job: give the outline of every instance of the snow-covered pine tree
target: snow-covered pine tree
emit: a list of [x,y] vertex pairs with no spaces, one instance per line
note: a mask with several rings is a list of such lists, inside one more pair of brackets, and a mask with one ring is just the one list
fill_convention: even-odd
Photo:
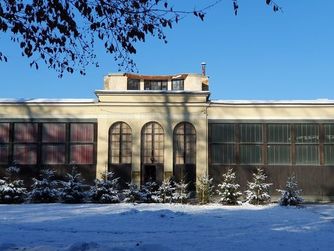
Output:
[[124,198],[124,202],[131,203],[141,202],[142,200],[142,195],[138,188],[139,187],[135,184],[130,183],[132,184],[128,184],[128,189],[124,189],[123,192]]
[[303,199],[300,194],[302,190],[298,188],[298,184],[296,179],[294,175],[291,176],[287,178],[286,186],[284,190],[279,190],[277,191],[281,192],[281,197],[279,203],[283,206],[291,206],[289,205],[295,206],[301,204],[303,201]]
[[55,178],[55,171],[48,169],[41,171],[41,179],[39,179],[33,178],[33,183],[31,187],[31,190],[28,195],[28,199],[30,202],[39,203],[53,203],[58,201],[59,197],[58,181]]
[[71,172],[66,174],[66,177],[68,181],[65,181],[61,182],[63,186],[60,196],[63,203],[81,203],[85,200],[86,196],[86,193],[84,187],[83,181],[84,181],[81,177],[81,173],[77,171],[77,167],[73,166]]
[[271,198],[269,194],[269,187],[273,184],[269,183],[265,183],[265,181],[267,177],[264,173],[264,172],[261,168],[257,168],[256,172],[253,173],[253,180],[252,182],[248,182],[248,190],[245,191],[246,195],[246,201],[250,203],[251,204],[258,205],[267,204],[269,203]]
[[157,195],[159,198],[159,202],[164,203],[171,203],[173,198],[173,195],[175,191],[174,181],[173,183],[171,179],[165,179],[162,183],[160,187],[158,188]]
[[211,202],[213,193],[213,179],[208,177],[209,176],[204,175],[204,176],[198,178],[198,184],[197,189],[198,199],[201,205],[202,204],[206,204],[210,202]]
[[229,168],[226,173],[223,174],[223,181],[220,185],[219,183],[218,186],[217,192],[220,198],[220,203],[224,204],[225,205],[236,205],[240,203],[238,199],[242,194],[239,190],[240,185],[236,183],[236,175],[232,168]]
[[0,179],[0,203],[23,203],[26,197],[27,193],[26,187],[25,189],[23,180],[18,179],[18,174],[20,170],[14,163],[6,169],[6,175],[7,176],[2,179]]
[[185,180],[183,179],[181,179],[180,182],[176,182],[174,183],[175,189],[173,194],[172,197],[173,202],[184,204],[188,202],[189,196],[188,188],[189,184],[190,183],[185,183]]
[[141,198],[141,202],[150,203],[157,203],[160,201],[158,193],[159,185],[154,181],[149,181],[142,185],[140,190]]
[[112,172],[108,172],[107,174],[103,176],[101,180],[97,179],[95,181],[95,185],[91,187],[90,194],[90,195],[92,202],[99,203],[118,203],[120,202],[119,191],[119,181],[118,183],[119,178],[114,177],[114,173]]

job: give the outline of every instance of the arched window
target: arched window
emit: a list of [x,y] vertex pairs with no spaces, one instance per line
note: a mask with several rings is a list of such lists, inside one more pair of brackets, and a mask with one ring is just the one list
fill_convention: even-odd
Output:
[[141,171],[142,177],[142,183],[149,181],[155,181],[159,183],[163,181],[164,163],[164,133],[163,129],[159,123],[155,122],[149,122],[143,126],[141,138],[141,157],[142,167]]
[[186,182],[190,182],[190,189],[195,189],[196,173],[196,131],[194,127],[191,123],[187,122],[182,122],[175,126],[173,137],[173,142],[174,148],[173,146],[174,166],[174,175],[178,181],[182,179]]
[[109,171],[115,172],[115,176],[120,178],[121,185],[126,185],[124,184],[131,181],[131,175],[132,153],[132,133],[131,129],[127,123],[121,122],[115,122],[111,127],[109,131]]

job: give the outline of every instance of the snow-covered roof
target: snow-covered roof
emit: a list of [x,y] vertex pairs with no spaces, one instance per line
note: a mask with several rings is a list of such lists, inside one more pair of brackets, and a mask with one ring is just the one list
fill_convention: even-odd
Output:
[[97,101],[94,99],[54,99],[36,98],[19,98],[17,99],[11,98],[7,99],[0,99],[0,103],[94,103]]
[[316,104],[334,104],[334,100],[332,100],[324,98],[324,99],[304,100],[211,100],[211,103],[214,104],[255,104],[253,105],[260,104],[265,104],[263,105],[270,104]]

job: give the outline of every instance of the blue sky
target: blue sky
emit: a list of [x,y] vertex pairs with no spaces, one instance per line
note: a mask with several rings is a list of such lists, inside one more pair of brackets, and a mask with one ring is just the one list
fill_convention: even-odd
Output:
[[[200,72],[200,62],[207,62],[207,72],[210,78],[211,99],[310,99],[325,98],[334,99],[334,37],[333,26],[334,16],[332,12],[334,8],[334,0],[317,1],[313,0],[275,0],[284,8],[284,13],[275,13],[266,6],[264,0],[251,1],[247,0],[239,0],[240,7],[238,16],[233,15],[231,0],[225,0],[214,8],[209,10],[203,23],[191,16],[184,19],[171,30],[167,30],[168,44],[153,38],[147,39],[145,43],[139,43],[137,47],[138,53],[134,57],[140,73],[145,74],[169,74],[189,72]],[[119,69],[113,60],[113,56],[103,52],[103,48],[97,48],[98,58],[101,67],[89,66],[86,76],[82,76],[78,73],[72,74],[67,74],[61,79],[57,78],[57,73],[43,66],[38,70],[29,67],[28,60],[20,56],[19,47],[2,37],[0,41],[0,49],[8,55],[9,63],[0,62],[1,87],[0,98],[95,98],[94,90],[103,88],[103,76],[110,72],[115,72]],[[209,0],[188,0],[178,4],[179,8],[193,9],[194,5],[200,7]]]

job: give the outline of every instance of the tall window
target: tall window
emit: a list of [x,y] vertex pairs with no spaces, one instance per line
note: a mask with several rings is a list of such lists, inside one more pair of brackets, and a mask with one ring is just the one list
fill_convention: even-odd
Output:
[[94,124],[90,123],[71,123],[70,126],[70,162],[77,164],[94,164]]
[[164,132],[162,127],[156,122],[150,122],[146,124],[145,124],[142,130],[142,163],[147,164],[163,164],[164,162]]
[[140,90],[140,80],[138,79],[128,79],[127,82],[127,90]]
[[37,164],[37,153],[38,133],[37,135],[38,129],[38,123],[14,123],[14,145],[13,160],[18,164],[27,164],[32,165]]
[[9,158],[9,149],[10,135],[9,137],[10,124],[8,123],[0,123],[0,164],[8,164]]
[[192,124],[191,124],[187,122],[183,122],[183,123],[178,124],[174,130],[174,158],[175,164],[196,164],[196,133],[195,129]]
[[42,164],[64,164],[66,160],[65,158],[66,146],[66,123],[43,123],[42,126]]
[[131,129],[126,123],[122,122],[117,122],[111,126],[109,133],[109,163],[112,164],[131,164],[132,156],[132,136]]
[[211,136],[210,136],[212,144],[211,145],[211,162],[214,164],[236,164],[236,145],[235,128],[235,124],[212,124],[211,129]]
[[268,124],[267,127],[267,136],[268,144],[267,148],[268,164],[276,165],[277,164],[290,164],[291,162],[290,152],[291,146],[291,129],[289,124]]
[[147,90],[167,90],[168,82],[167,80],[145,80],[144,83],[144,89]]
[[315,124],[296,124],[295,126],[296,144],[296,164],[319,164],[319,126]]
[[259,164],[263,163],[262,154],[262,145],[263,141],[262,130],[262,125],[260,124],[240,124],[240,159],[240,163],[243,164]]
[[334,124],[324,124],[324,164],[327,165],[333,165],[334,163]]
[[178,79],[176,80],[172,80],[172,90],[184,90],[184,80],[182,79]]

